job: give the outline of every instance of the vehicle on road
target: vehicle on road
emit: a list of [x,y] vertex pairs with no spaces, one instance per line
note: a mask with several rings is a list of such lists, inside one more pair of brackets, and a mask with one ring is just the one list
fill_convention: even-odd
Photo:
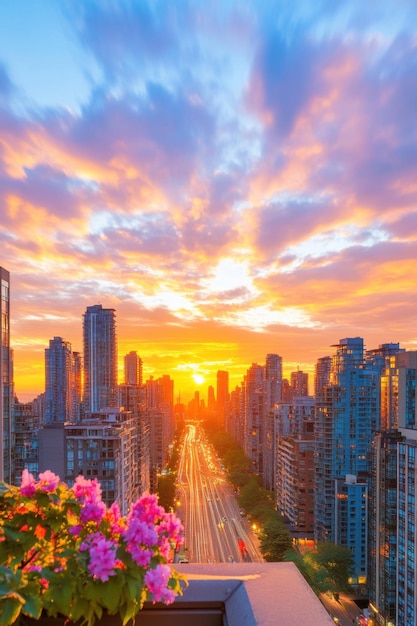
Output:
[[239,551],[243,559],[246,559],[247,557],[247,550],[245,542],[240,538],[238,538],[238,545]]

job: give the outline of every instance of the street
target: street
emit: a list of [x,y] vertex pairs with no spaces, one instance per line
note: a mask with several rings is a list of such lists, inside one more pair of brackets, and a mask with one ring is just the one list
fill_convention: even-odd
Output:
[[[213,448],[207,441],[204,432],[198,424],[190,423],[186,427],[181,451],[177,477],[178,500],[176,510],[184,525],[185,531],[185,549],[175,556],[177,561],[186,560],[199,563],[250,561],[263,561],[258,546],[258,541],[246,518],[241,515],[237,500],[232,488],[227,482],[224,472]],[[246,547],[246,553],[239,549],[238,542]]]

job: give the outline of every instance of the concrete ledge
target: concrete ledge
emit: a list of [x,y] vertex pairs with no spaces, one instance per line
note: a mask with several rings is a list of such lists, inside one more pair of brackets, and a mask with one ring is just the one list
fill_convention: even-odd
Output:
[[174,601],[173,609],[197,604],[208,607],[213,603],[224,603],[225,611],[224,623],[228,626],[275,626],[279,624],[283,626],[331,626],[335,623],[293,563],[242,563],[190,564],[175,564],[175,568],[187,576],[189,584],[183,595]]

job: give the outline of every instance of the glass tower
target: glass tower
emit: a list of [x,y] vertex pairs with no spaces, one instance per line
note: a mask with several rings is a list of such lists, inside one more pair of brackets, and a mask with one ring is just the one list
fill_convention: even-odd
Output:
[[315,539],[321,542],[328,541],[350,547],[354,561],[354,583],[362,584],[366,581],[367,569],[367,508],[369,465],[368,453],[374,433],[379,426],[379,411],[380,401],[378,368],[371,364],[365,366],[363,338],[342,338],[332,359],[329,381],[317,398],[315,428],[316,493],[315,510]]
[[74,411],[73,394],[74,390],[73,361],[71,344],[60,337],[54,337],[49,343],[49,347],[45,351],[45,378],[46,382],[45,389],[46,400],[45,409],[45,419],[46,423],[66,422],[74,422]]
[[84,315],[83,326],[84,364],[84,387],[83,404],[84,414],[97,413],[103,409],[117,406],[117,343],[115,313],[115,309],[103,309],[102,305],[88,306]]

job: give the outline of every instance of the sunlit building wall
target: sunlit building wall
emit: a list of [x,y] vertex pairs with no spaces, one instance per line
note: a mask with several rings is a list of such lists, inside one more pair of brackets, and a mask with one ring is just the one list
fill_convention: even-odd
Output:
[[315,366],[314,393],[316,400],[322,395],[325,385],[327,385],[329,381],[331,365],[331,356],[326,356],[318,359]]
[[45,348],[45,393],[46,397],[45,416],[46,423],[57,422],[76,422],[74,412],[75,404],[73,396],[75,392],[74,375],[74,367],[72,351],[70,342],[64,340],[60,337],[55,337],[49,341],[49,348]]
[[315,472],[314,461],[314,447],[313,432],[288,438],[281,441],[277,452],[276,477],[276,498],[277,508],[287,524],[293,537],[312,537],[314,529],[314,476]]
[[308,396],[308,373],[306,373],[301,370],[296,371],[291,373],[291,386],[294,397],[301,396]]
[[63,432],[65,471],[66,480],[71,486],[80,472],[88,479],[97,478],[101,485],[103,501],[109,506],[114,502],[118,502],[123,515],[127,514],[130,504],[140,496],[136,453],[137,447],[137,430],[135,420],[130,412],[119,410],[115,408],[102,411],[85,418],[81,424],[65,425]]
[[8,271],[0,266],[1,295],[0,299],[1,333],[0,356],[0,479],[13,484],[15,480],[13,460],[14,435],[13,420],[13,382],[12,355],[10,347],[10,275]]
[[282,357],[277,354],[266,354],[264,373],[264,389],[265,397],[264,422],[262,427],[263,439],[262,443],[263,457],[263,485],[270,490],[275,490],[274,459],[275,455],[274,426],[273,409],[277,402],[281,401],[282,393]]
[[291,526],[293,532],[300,532],[311,533],[314,514],[314,486],[311,482],[314,478],[314,441],[313,437],[314,427],[315,403],[314,398],[307,396],[299,396],[289,403],[281,402],[276,405],[273,412],[274,426],[274,444],[275,454],[274,463],[275,501],[277,508]]
[[402,427],[406,428],[412,426],[416,423],[416,411],[415,384],[417,365],[417,351],[409,351],[399,353],[389,358],[387,365],[383,370],[381,376],[381,430],[390,430]]
[[255,363],[248,370],[245,377],[244,386],[245,402],[244,406],[245,434],[245,452],[250,460],[253,472],[263,477],[263,447],[265,412],[264,367]]
[[137,384],[125,385],[119,385],[119,405],[123,410],[131,412],[136,424],[137,432],[136,462],[138,470],[139,491],[142,493],[150,490],[150,435],[149,418],[146,409],[146,400],[145,387]]
[[117,404],[117,343],[115,309],[103,309],[102,304],[87,307],[83,320],[84,370],[84,385],[83,408],[85,414],[96,413],[105,408],[115,408]]
[[142,360],[139,356],[136,351],[132,351],[128,354],[124,356],[124,378],[125,384],[130,385],[142,385],[143,381],[143,364]]
[[[174,409],[174,382],[167,374],[155,380],[151,377],[145,384],[146,390],[146,420],[149,425],[150,453],[150,484],[153,491],[157,489],[157,479],[158,475],[165,467],[169,459],[170,447],[173,441],[175,432]],[[199,401],[194,400],[195,409],[199,408]]]

